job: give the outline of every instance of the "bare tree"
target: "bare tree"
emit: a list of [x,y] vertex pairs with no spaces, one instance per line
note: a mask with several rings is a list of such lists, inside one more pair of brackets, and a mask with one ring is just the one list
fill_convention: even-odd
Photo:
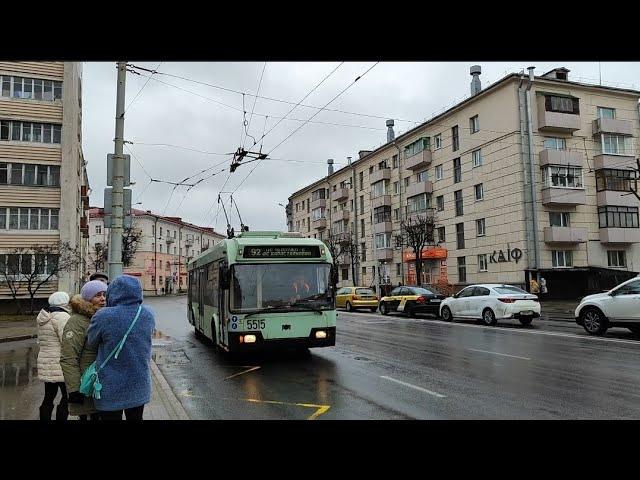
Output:
[[105,268],[108,258],[108,247],[100,243],[96,243],[93,247],[89,254],[89,264],[91,269],[94,273],[99,272],[103,272],[107,269]]
[[34,310],[35,297],[42,287],[48,284],[52,278],[59,278],[61,273],[76,271],[81,264],[82,260],[79,249],[71,246],[69,242],[60,242],[50,245],[38,245],[30,247],[18,247],[7,253],[6,260],[0,268],[0,273],[10,290],[19,310],[22,311],[18,297],[24,288],[29,295],[30,301],[30,313]]
[[347,259],[351,266],[352,282],[355,287],[356,271],[360,261],[358,245],[354,235],[349,232],[336,233],[338,234],[329,235],[327,239],[323,240],[332,256],[335,275],[335,280],[337,284],[339,266]]
[[[142,238],[142,231],[134,224],[123,229],[122,250],[122,262],[124,267],[129,267],[133,262]],[[95,272],[101,271],[105,271],[108,260],[109,244],[108,242],[104,244],[95,244],[93,249],[90,254],[90,265]]]
[[415,256],[415,264],[417,284],[420,284],[422,271],[422,251],[426,245],[434,245],[435,219],[431,213],[426,215],[419,215],[415,217],[410,217],[402,223],[402,230],[405,243],[412,249]]

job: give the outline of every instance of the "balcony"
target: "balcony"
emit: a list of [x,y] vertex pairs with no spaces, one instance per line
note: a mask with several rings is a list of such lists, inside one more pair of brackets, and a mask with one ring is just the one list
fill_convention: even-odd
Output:
[[429,150],[425,150],[405,159],[405,165],[406,169],[412,170],[416,170],[424,168],[431,164],[432,160],[432,152]]
[[425,181],[412,184],[406,189],[406,199],[417,195],[424,194],[432,194],[433,190],[433,183],[430,181]]
[[310,209],[313,210],[317,208],[326,208],[326,199],[322,198],[318,198],[320,199],[312,200],[310,204]]
[[593,121],[593,135],[595,136],[603,133],[633,136],[633,126],[631,121],[607,118],[599,118]]
[[406,221],[414,224],[418,222],[422,219],[423,221],[427,217],[433,218],[435,215],[434,209],[430,208],[425,210],[409,213],[407,213]]
[[636,228],[599,228],[600,243],[636,243],[640,242],[640,229]]
[[557,187],[546,187],[542,189],[542,205],[582,205],[586,203],[586,195],[584,189]]
[[560,132],[573,132],[580,129],[580,115],[567,113],[554,112],[546,111],[545,104],[545,97],[541,95],[537,98],[538,128],[539,131]]
[[342,245],[351,243],[351,234],[348,232],[343,232],[335,234],[334,235],[334,241],[337,243]]
[[166,239],[166,243],[169,244],[173,244],[175,241],[176,240],[172,237],[167,237]]
[[573,151],[549,149],[545,149],[540,152],[540,167],[548,165],[554,165],[571,166],[582,167],[584,163],[584,153],[577,151]]
[[597,192],[597,206],[629,206],[633,207],[637,206],[638,202],[637,198],[630,192],[607,190]]
[[349,189],[345,188],[337,188],[337,190],[331,193],[331,200],[334,201],[340,201],[345,200],[349,198]]
[[327,225],[327,221],[326,218],[319,218],[321,219],[313,220],[312,223],[312,227],[315,229],[319,230],[326,229]]
[[635,156],[610,155],[606,154],[602,154],[594,156],[594,167],[596,170],[603,169],[637,169]]
[[555,226],[544,227],[544,241],[547,243],[585,243],[587,240],[587,230],[584,228],[563,227]]
[[390,180],[391,176],[391,169],[389,168],[384,168],[374,171],[370,176],[370,184],[373,184],[379,182],[377,181],[386,180]]
[[340,219],[345,220],[349,220],[350,218],[350,211],[345,209],[338,212],[335,220],[339,220]]
[[392,248],[380,248],[375,250],[374,254],[378,261],[388,261],[393,260],[393,254],[394,252]]
[[351,264],[351,259],[349,255],[343,254],[345,255],[339,255],[338,258],[338,262],[337,262],[339,265],[346,266]]
[[382,195],[377,197],[376,197],[371,200],[372,208],[374,209],[383,206],[391,206],[392,202],[391,195]]
[[374,226],[374,233],[383,233],[392,232],[393,228],[391,220],[378,223],[374,223],[373,228]]

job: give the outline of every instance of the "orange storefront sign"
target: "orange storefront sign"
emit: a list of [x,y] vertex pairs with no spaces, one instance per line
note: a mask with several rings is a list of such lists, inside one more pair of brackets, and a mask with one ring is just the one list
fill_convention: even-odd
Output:
[[[421,254],[422,260],[437,259],[447,259],[447,249],[439,247],[427,247],[422,250]],[[416,260],[416,256],[411,249],[403,252],[403,262],[409,262]]]

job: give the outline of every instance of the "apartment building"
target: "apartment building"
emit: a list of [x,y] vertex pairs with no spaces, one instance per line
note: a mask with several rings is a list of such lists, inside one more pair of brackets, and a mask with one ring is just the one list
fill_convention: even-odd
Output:
[[[10,254],[16,247],[26,248],[68,242],[72,248],[77,248],[82,258],[86,255],[88,240],[88,226],[86,216],[88,205],[89,185],[82,148],[82,64],[75,62],[0,62],[0,269],[18,266],[25,275],[37,269],[45,276],[55,258],[47,258],[42,262],[29,253]],[[58,289],[77,293],[82,283],[85,266],[81,265],[76,271],[64,271],[41,288],[35,298],[45,298]],[[13,298],[4,281],[0,287],[0,301]],[[27,290],[20,289],[18,298],[28,297]]]
[[[482,282],[503,282],[527,287],[530,279],[545,277],[551,297],[574,297],[606,288],[640,271],[640,231],[638,223],[638,200],[631,190],[637,190],[638,171],[635,157],[640,128],[639,91],[573,82],[567,69],[558,68],[537,77],[533,71],[510,74],[482,90],[479,79],[480,68],[474,65],[471,96],[446,111],[396,138],[389,120],[387,142],[373,151],[361,151],[357,160],[334,172],[330,164],[328,176],[292,194],[287,207],[288,228],[324,240],[330,235],[356,236],[360,257],[355,282],[360,285],[376,285],[376,269],[382,284],[447,282],[459,286]],[[401,239],[402,222],[415,215],[431,215],[436,223],[435,244],[423,249],[423,277],[416,279],[414,265],[415,255]],[[340,286],[353,284],[348,258],[341,258]]]
[[[186,265],[191,259],[226,237],[215,232],[213,228],[197,226],[183,221],[178,217],[168,217],[155,214],[149,210],[145,211],[132,209],[132,229],[141,233],[136,252],[130,266],[124,268],[124,273],[139,277],[146,295],[160,295],[166,293],[175,293],[186,290],[187,274]],[[109,238],[109,229],[104,227],[104,213],[102,208],[91,208],[89,224],[89,273],[106,269],[106,262],[100,258],[100,251],[106,252]]]

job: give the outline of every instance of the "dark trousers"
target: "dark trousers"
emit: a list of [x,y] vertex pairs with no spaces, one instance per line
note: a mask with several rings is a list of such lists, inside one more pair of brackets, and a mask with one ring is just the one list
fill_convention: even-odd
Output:
[[[89,414],[89,420],[92,421],[96,421],[100,420],[100,415],[97,413],[92,413],[94,414]],[[87,416],[88,415],[79,415],[79,420],[83,422],[84,422],[88,421]]]
[[[144,404],[139,406],[127,409],[124,409],[124,413],[127,421],[143,421],[143,416]],[[123,410],[118,410],[116,411],[99,411],[100,420],[107,421],[122,421],[122,416]]]
[[46,406],[53,407],[55,398],[60,388],[62,396],[60,401],[60,405],[66,405],[68,402],[68,400],[65,382],[44,382],[45,390],[45,395],[41,406]]

